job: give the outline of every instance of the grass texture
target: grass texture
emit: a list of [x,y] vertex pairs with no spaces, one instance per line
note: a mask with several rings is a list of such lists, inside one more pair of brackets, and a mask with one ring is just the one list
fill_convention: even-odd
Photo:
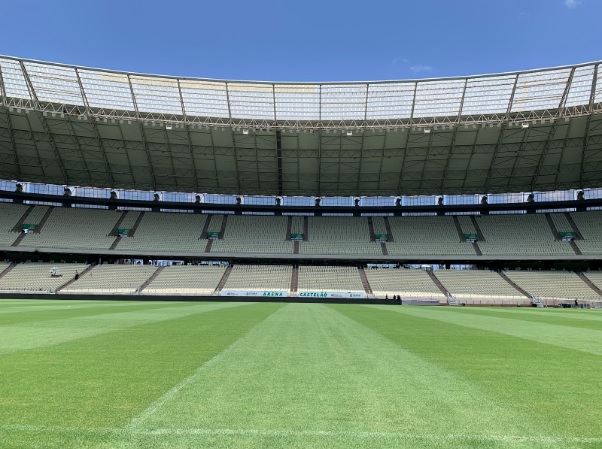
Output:
[[564,310],[254,303],[133,302],[1,300],[0,305],[0,449],[59,448],[63,449],[304,448],[602,448],[602,313],[598,311]]

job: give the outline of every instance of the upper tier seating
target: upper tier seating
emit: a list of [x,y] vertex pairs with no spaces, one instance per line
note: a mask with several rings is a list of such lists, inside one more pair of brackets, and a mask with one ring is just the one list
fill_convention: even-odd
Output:
[[86,273],[82,275],[79,279],[61,291],[67,293],[79,293],[100,294],[104,293],[131,294],[137,291],[152,275],[158,268],[151,265],[132,265],[104,264],[96,266]]
[[483,233],[484,241],[479,241],[478,245],[484,255],[571,255],[575,254],[568,242],[556,241],[551,231],[544,214],[498,215],[479,216],[475,218]]
[[225,267],[214,265],[175,265],[164,268],[141,293],[151,295],[151,294],[166,295],[211,295],[217,287],[226,269]]
[[578,275],[572,272],[558,271],[507,271],[506,274],[510,279],[534,297],[545,299],[600,299],[600,296],[595,293]]
[[430,298],[445,300],[445,295],[443,295],[426,271],[415,269],[399,269],[385,268],[373,269],[367,268],[365,271],[368,281],[375,296],[383,298],[388,295],[390,299],[394,295],[400,295],[405,298],[415,298],[417,299]]
[[265,216],[243,215],[235,215],[228,217],[223,240],[215,240],[212,245],[211,252],[218,253],[226,253],[230,252],[241,253],[268,253],[293,254],[293,243],[289,240],[286,234],[288,218],[283,216]]
[[283,265],[235,265],[232,269],[223,290],[277,291],[289,293],[292,273],[292,267]]
[[386,243],[389,255],[476,255],[471,243],[461,242],[452,217],[426,216],[428,217],[390,217],[389,220],[395,243]]
[[[33,224],[37,225],[41,223],[42,220],[49,208],[49,206],[34,206],[32,210],[29,214],[25,221],[25,223],[29,224]],[[82,210],[80,207],[76,210]]]
[[464,234],[470,234],[474,235],[478,234],[477,230],[474,225],[472,221],[470,216],[466,215],[460,215],[457,217],[460,224],[462,230]]
[[[30,233],[25,236],[19,246],[23,247],[46,248],[89,249],[109,249],[116,238],[108,235],[121,215],[119,212],[97,209],[54,207],[48,219],[39,233]],[[26,221],[30,221],[31,214]]]
[[380,216],[373,216],[375,217],[370,217],[372,218],[374,233],[375,235],[379,235],[387,234],[387,230],[384,217]]
[[[84,264],[48,263],[26,263],[16,265],[0,279],[0,291],[20,291],[43,292],[53,292],[59,287],[74,278],[76,272],[81,273],[89,266]],[[57,267],[61,276],[55,277],[51,276],[50,269]]]
[[27,210],[29,206],[23,205],[15,205],[7,203],[0,203],[0,246],[10,246],[18,237],[19,233],[12,231],[15,226]]
[[440,281],[449,292],[453,296],[465,302],[472,300],[495,300],[504,299],[517,300],[521,303],[529,303],[528,298],[519,292],[496,272],[487,270],[438,270],[435,274]]
[[139,217],[142,212],[138,211],[134,211],[128,210],[129,211],[125,211],[124,210],[125,214],[124,218],[120,224],[119,228],[128,229],[132,229],[135,225],[135,224]]
[[[290,240],[287,234],[288,222],[291,218],[291,234],[305,234],[304,221],[308,223],[306,240],[298,242],[300,255],[337,255],[351,257],[382,256],[385,248],[390,256],[477,256],[474,246],[461,240],[452,216],[371,217],[374,234],[387,234],[386,219],[391,226],[390,241],[383,246],[371,240],[368,217],[328,216],[323,217],[228,215],[223,238],[211,242],[211,254],[293,254],[297,243]],[[47,212],[51,211],[45,224],[20,239],[19,248],[42,248],[92,251],[109,249],[116,243],[115,252],[133,252],[154,251],[166,253],[204,253],[209,240],[200,238],[209,218],[208,232],[221,232],[224,216],[187,213],[170,213],[127,211],[117,227],[122,212],[99,209],[34,206],[25,220],[26,224],[40,224]],[[575,252],[569,242],[557,241],[544,214],[491,215],[474,217],[484,237],[477,242],[484,257],[559,256],[574,256]],[[585,239],[575,241],[585,256],[602,256],[602,211],[570,213]],[[0,246],[11,246],[20,235],[13,230],[29,206],[0,202]],[[550,214],[558,232],[566,232],[570,224],[565,214]],[[457,216],[462,233],[478,233],[469,216]],[[110,235],[115,227],[132,229],[139,223],[133,236],[121,238]]]
[[298,272],[298,292],[354,292],[365,293],[358,269],[354,267],[320,266],[300,266]]
[[[291,234],[303,234],[304,226],[304,218],[301,216],[291,216],[292,219]],[[287,236],[288,239],[291,236]]]
[[577,245],[584,255],[602,255],[602,211],[591,211],[589,212],[580,212],[572,213],[571,215],[583,237],[583,240],[576,240]]
[[559,233],[564,232],[573,232],[573,229],[564,213],[551,213],[550,216],[556,228]]
[[[202,214],[145,212],[133,237],[126,237],[119,239],[118,250],[147,250],[151,248],[158,251],[171,252],[204,252],[207,241],[200,238],[207,216]],[[128,227],[121,224],[120,227]]]
[[382,255],[380,244],[374,242],[370,242],[370,234],[367,217],[332,217],[308,217],[309,236],[307,241],[300,242],[299,250],[300,254],[320,254],[333,255],[337,254],[346,255]]

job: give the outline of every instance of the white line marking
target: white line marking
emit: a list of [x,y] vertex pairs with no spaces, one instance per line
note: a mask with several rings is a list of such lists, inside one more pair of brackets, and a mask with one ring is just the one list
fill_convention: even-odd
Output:
[[256,436],[279,437],[345,437],[371,439],[388,438],[426,440],[438,441],[475,440],[492,442],[537,443],[555,444],[568,443],[602,443],[602,437],[569,437],[538,435],[502,435],[456,434],[429,434],[394,432],[360,431],[297,430],[288,429],[276,430],[244,429],[217,429],[199,428],[181,429],[161,428],[149,430],[135,429],[130,427],[120,428],[115,427],[97,428],[64,427],[58,426],[13,425],[0,425],[0,431],[20,431],[38,433],[71,433],[110,434],[126,436],[193,436],[197,435],[216,436]]

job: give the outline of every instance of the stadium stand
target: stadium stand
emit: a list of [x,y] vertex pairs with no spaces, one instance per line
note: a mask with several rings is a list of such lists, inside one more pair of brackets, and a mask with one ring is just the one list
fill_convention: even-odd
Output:
[[207,240],[199,240],[207,215],[184,213],[170,213],[146,212],[140,222],[133,237],[122,237],[117,246],[121,250],[144,250],[150,248],[160,251],[171,252],[204,252]]
[[157,267],[150,265],[103,264],[96,266],[82,276],[78,280],[62,290],[63,293],[107,294],[133,294],[148,280],[157,269]]
[[515,304],[526,305],[530,304],[530,299],[519,292],[496,272],[488,270],[439,270],[435,273],[437,277],[453,297],[467,304]]
[[364,294],[364,288],[357,268],[353,267],[337,266],[299,266],[298,289],[300,293],[309,292],[352,292]]
[[480,249],[484,255],[573,255],[573,250],[568,242],[556,241],[549,227],[544,214],[523,214],[521,215],[499,215],[477,216],[476,220],[484,235],[485,241],[478,241]]
[[[28,224],[40,225],[44,217],[49,210],[49,206],[35,206],[29,214],[26,220]],[[38,230],[36,228],[36,233]]]
[[280,265],[235,265],[231,271],[223,290],[254,291],[276,291],[288,293],[290,291],[292,271],[292,266]]
[[5,272],[12,264],[8,262],[0,262],[0,277],[2,277],[9,272]]
[[372,218],[374,233],[376,235],[387,235],[388,231],[385,222],[384,217],[380,216],[376,216]]
[[386,244],[389,255],[476,255],[471,245],[465,242],[460,242],[452,217],[444,217],[429,216],[425,217],[390,217],[389,221],[395,242]]
[[[208,217],[210,220],[209,226],[207,230],[210,233],[216,233],[221,234],[221,230],[223,221],[224,221],[224,215],[211,215],[210,218]],[[223,238],[223,236],[219,234],[219,238]]]
[[573,231],[572,227],[564,213],[551,213],[550,216],[556,228],[559,233],[566,232],[571,232]]
[[594,286],[600,290],[602,290],[602,271],[588,271],[582,274],[586,276],[586,277]]
[[133,229],[139,217],[142,212],[138,211],[128,210],[126,214],[121,223],[120,227],[124,229]]
[[[298,246],[298,253],[306,255],[375,256],[386,254],[393,256],[477,256],[490,257],[502,256],[559,257],[580,254],[575,248],[577,244],[584,255],[594,256],[602,254],[602,211],[542,214],[527,214],[472,216],[446,216],[370,217],[374,235],[385,234],[390,238],[386,245],[370,240],[371,235],[368,217],[330,216],[322,217],[238,215],[227,215],[228,219],[224,222],[224,215],[128,211],[124,213],[101,209],[37,206],[0,203],[0,245],[33,248],[96,250],[151,251],[189,253],[203,253],[209,248],[212,254],[293,254]],[[27,234],[17,233],[16,229],[27,211],[27,224],[39,224],[45,216],[45,225]],[[574,242],[558,241],[561,232],[570,232],[575,226],[581,231]],[[461,240],[460,233],[481,235],[477,248]],[[132,237],[114,237],[117,222],[119,229],[136,229]],[[290,234],[306,234],[301,242],[293,242],[287,234],[290,219]],[[217,233],[211,241],[199,238],[205,232]]]
[[583,254],[590,255],[598,255],[602,254],[602,211],[591,211],[589,212],[579,212],[571,213],[571,216],[578,227],[583,239],[576,241],[577,245]]
[[422,298],[437,299],[441,301],[445,301],[445,297],[435,284],[426,271],[417,269],[403,269],[380,268],[376,269],[366,269],[365,273],[375,296],[383,298],[388,295],[389,299],[394,295],[400,295],[405,298],[424,299]]
[[[299,216],[292,216],[292,219],[291,234],[303,234],[303,217]],[[291,236],[287,236],[288,239]]]
[[211,295],[215,290],[226,269],[225,267],[216,265],[185,265],[183,266],[175,265],[164,268],[157,276],[141,293],[147,295]]
[[20,233],[12,231],[20,219],[28,209],[28,206],[20,205],[14,205],[6,203],[0,203],[0,245],[9,246],[16,240]]
[[[61,286],[73,278],[76,273],[81,273],[89,266],[85,264],[55,263],[26,263],[22,264],[18,264],[0,278],[0,291],[25,292],[25,291],[54,293]],[[52,276],[51,271],[54,267],[58,268],[60,276]]]
[[514,282],[534,297],[544,300],[561,300],[565,299],[572,300],[588,300],[601,299],[575,272],[555,271],[506,271],[505,274]]
[[293,254],[293,246],[292,242],[286,240],[286,234],[288,218],[283,216],[265,216],[235,215],[228,218],[227,225],[222,239],[214,241],[210,252],[221,253],[226,253],[230,252],[239,253],[272,253]]
[[460,224],[463,234],[467,234],[476,235],[478,234],[477,230],[474,225],[472,221],[470,216],[464,215],[459,215],[461,216],[457,216],[457,218]]
[[108,235],[121,214],[114,211],[93,209],[54,207],[40,233],[28,233],[19,245],[23,247],[46,248],[109,249],[115,238]]
[[378,255],[382,254],[380,245],[374,242],[370,242],[370,234],[368,226],[368,220],[364,217],[309,217],[309,241],[300,242],[300,254],[334,254],[343,255],[347,254]]

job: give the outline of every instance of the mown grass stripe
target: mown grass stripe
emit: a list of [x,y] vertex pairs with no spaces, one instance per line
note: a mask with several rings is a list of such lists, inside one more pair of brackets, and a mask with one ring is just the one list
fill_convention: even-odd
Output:
[[0,315],[5,314],[9,314],[25,312],[45,311],[64,310],[69,310],[81,308],[90,308],[107,306],[114,307],[128,307],[133,306],[146,307],[150,303],[141,301],[113,302],[100,302],[92,301],[80,302],[62,301],[58,303],[47,304],[47,301],[41,300],[31,300],[32,304],[25,306],[18,304],[11,305],[0,302]]
[[215,309],[164,321],[143,324],[81,340],[73,341],[54,346],[0,356],[0,370],[3,374],[0,386],[0,424],[30,424],[86,427],[123,426],[165,392],[193,372],[199,365],[212,358],[256,324],[281,306],[277,304],[247,304],[235,314],[232,309]]
[[[563,316],[555,314],[543,314],[531,313],[529,309],[524,309],[524,313],[517,314],[508,313],[498,308],[491,310],[484,310],[481,308],[464,308],[451,307],[446,309],[446,311],[462,314],[490,317],[496,317],[504,319],[510,318],[516,320],[528,321],[529,322],[571,327],[596,330],[602,330],[602,321],[596,320],[585,320],[576,318],[576,315],[570,316]],[[588,313],[586,310],[584,313]]]
[[24,311],[15,312],[15,313],[0,314],[0,327],[14,325],[36,325],[33,323],[38,323],[61,320],[97,316],[101,316],[105,314],[124,313],[178,307],[188,307],[194,304],[186,303],[147,303],[143,308],[138,304],[131,304],[115,306],[110,304],[101,305],[103,304],[66,308],[54,308],[42,310]]
[[461,313],[433,307],[425,307],[397,306],[363,305],[363,307],[390,310],[395,312],[481,330],[499,333],[532,341],[598,355],[602,355],[602,330],[573,328],[568,326],[530,322],[509,317],[500,318],[492,316],[479,316],[478,321],[471,313]]
[[199,304],[191,305],[185,303],[181,306],[174,304],[170,307],[153,310],[148,309],[126,312],[107,313],[91,316],[53,320],[40,323],[4,326],[0,327],[0,354],[4,354],[54,345],[66,342],[94,336],[144,324],[175,319],[191,315],[215,310],[247,306],[250,303],[227,303]]
[[446,310],[460,312],[465,311],[468,313],[480,313],[485,314],[490,313],[495,315],[499,313],[503,314],[512,315],[519,317],[525,316],[529,317],[536,316],[556,318],[562,319],[577,320],[594,321],[602,324],[602,311],[597,309],[580,309],[574,310],[566,309],[540,308],[496,307],[473,307],[457,308],[451,307]]
[[[595,374],[602,368],[602,359],[596,355],[536,342],[521,338],[397,312],[398,306],[381,309],[367,308],[363,306],[351,307],[331,306],[353,319],[375,330],[399,346],[467,379],[489,395],[496,397],[535,419],[551,426],[560,434],[600,437],[599,428],[590,424],[602,420],[602,410],[598,405],[602,399],[602,390],[599,377]],[[469,319],[479,322],[483,317],[468,314]],[[585,415],[589,420],[582,420]]]

